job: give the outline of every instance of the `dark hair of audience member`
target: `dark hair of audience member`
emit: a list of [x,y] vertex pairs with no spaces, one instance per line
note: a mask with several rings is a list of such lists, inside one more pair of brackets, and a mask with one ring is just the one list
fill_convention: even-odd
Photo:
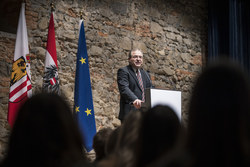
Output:
[[106,155],[110,155],[110,154],[114,153],[115,147],[118,140],[118,136],[121,128],[119,127],[121,126],[118,127],[112,131],[108,138],[107,143],[105,147],[105,151]]
[[3,166],[8,167],[20,166],[53,167],[63,167],[70,166],[86,159],[82,145],[82,139],[76,123],[73,118],[70,108],[66,101],[56,94],[40,93],[28,99],[20,109],[18,114],[10,136],[8,148],[6,157],[3,162]]
[[99,130],[94,137],[93,142],[93,148],[96,154],[96,158],[95,161],[99,161],[104,158],[105,158],[106,154],[105,152],[105,148],[107,143],[107,141],[110,135],[113,130],[110,128],[104,128],[100,130]]
[[141,127],[139,131],[139,135],[137,155],[137,166],[143,167],[148,165],[156,160],[161,156],[174,148],[178,140],[179,135],[181,127],[180,121],[174,110],[168,106],[161,105],[157,105],[144,113],[141,123]]
[[227,60],[223,60],[207,67],[198,78],[193,91],[190,104],[189,113],[189,119],[187,135],[187,147],[188,151],[192,157],[193,166],[201,166],[205,167],[218,166],[249,166],[250,140],[250,104],[249,81],[245,74],[239,66]]

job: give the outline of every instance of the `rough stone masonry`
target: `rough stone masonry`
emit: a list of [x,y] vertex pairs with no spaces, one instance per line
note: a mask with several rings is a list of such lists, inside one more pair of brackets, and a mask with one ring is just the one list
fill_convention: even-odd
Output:
[[[162,88],[172,90],[178,90],[182,92],[182,117],[184,122],[186,122],[189,97],[195,77],[200,73],[206,55],[207,37],[207,0],[201,0],[115,0],[87,0],[83,1],[73,0],[54,0],[55,11],[54,15],[56,42],[59,71],[60,86],[67,99],[73,107],[75,74],[76,66],[76,58],[79,28],[80,11],[83,11],[83,15],[88,53],[95,114],[97,130],[107,126],[113,128],[121,124],[117,118],[119,110],[119,95],[116,75],[118,68],[127,65],[128,51],[133,47],[139,47],[144,52],[144,69],[149,70],[154,84],[158,88]],[[27,0],[26,7],[26,17],[31,57],[31,76],[33,93],[39,92],[42,86],[48,26],[50,15],[50,1],[31,0]],[[10,130],[7,120],[8,98],[10,79],[10,74],[14,52],[16,34],[12,34],[4,32],[0,32],[0,79],[0,156],[3,158]]]

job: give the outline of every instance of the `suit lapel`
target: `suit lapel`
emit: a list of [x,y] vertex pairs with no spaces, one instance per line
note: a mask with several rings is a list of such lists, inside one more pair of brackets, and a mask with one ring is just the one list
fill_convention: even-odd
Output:
[[144,70],[142,69],[140,69],[141,76],[142,78],[144,90],[146,87],[146,82],[147,78]]

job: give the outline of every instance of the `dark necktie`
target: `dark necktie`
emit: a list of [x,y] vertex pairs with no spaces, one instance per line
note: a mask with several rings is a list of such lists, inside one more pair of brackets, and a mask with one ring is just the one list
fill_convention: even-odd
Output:
[[139,71],[139,70],[136,71],[137,75],[137,78],[139,82],[139,84],[142,90],[142,101],[145,101],[144,90],[143,83],[142,79],[141,74]]

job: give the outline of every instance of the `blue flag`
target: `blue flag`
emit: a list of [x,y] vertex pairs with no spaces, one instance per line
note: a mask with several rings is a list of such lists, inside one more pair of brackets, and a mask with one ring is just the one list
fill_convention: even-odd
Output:
[[84,146],[88,152],[92,150],[93,140],[93,138],[96,133],[96,128],[94,111],[92,95],[91,84],[90,78],[89,67],[87,51],[85,35],[84,24],[82,20],[81,19],[80,26],[80,31],[78,44],[77,59],[76,67],[75,86],[74,107],[74,112],[75,114],[82,134]]

